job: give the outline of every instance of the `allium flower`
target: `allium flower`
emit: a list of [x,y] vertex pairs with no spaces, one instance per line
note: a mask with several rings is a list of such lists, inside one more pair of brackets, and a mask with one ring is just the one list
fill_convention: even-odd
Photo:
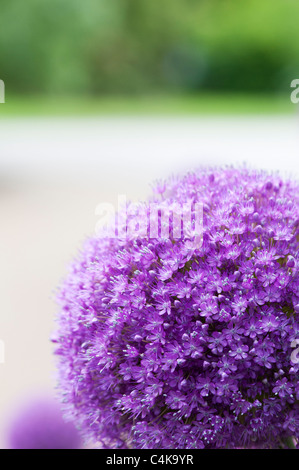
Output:
[[81,445],[81,439],[78,432],[72,423],[64,421],[59,404],[53,399],[46,396],[38,396],[30,399],[18,406],[13,418],[8,425],[7,434],[7,443],[9,448],[14,449],[78,449]]
[[[161,236],[162,224],[156,237],[147,236],[105,237],[94,236],[86,241],[59,293],[60,311],[54,349],[58,357],[59,379],[65,406],[74,417],[83,435],[106,447],[163,448],[279,447],[290,438],[298,442],[298,408],[298,363],[291,362],[292,342],[299,338],[299,187],[297,183],[262,171],[229,168],[201,169],[159,185],[152,201],[169,210],[169,237]],[[188,227],[190,236],[174,236],[174,218],[171,214],[172,207],[193,207],[197,202],[203,205],[203,243],[195,243],[194,225]],[[128,205],[127,212],[131,226],[140,224],[150,215],[149,204],[143,207],[142,217]]]

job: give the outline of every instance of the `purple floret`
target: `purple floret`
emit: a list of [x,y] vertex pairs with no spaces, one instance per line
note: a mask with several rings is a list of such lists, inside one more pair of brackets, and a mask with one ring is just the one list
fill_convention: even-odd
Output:
[[[299,361],[292,361],[295,340],[299,340],[299,187],[297,182],[283,179],[277,174],[245,169],[218,168],[200,170],[180,178],[173,178],[158,188],[152,200],[170,208],[185,204],[203,203],[203,241],[201,246],[192,242],[192,237],[155,237],[102,238],[96,235],[86,241],[59,293],[60,312],[55,344],[59,373],[59,385],[67,412],[71,414],[85,437],[109,448],[193,448],[278,447],[291,438],[298,440]],[[138,214],[127,206],[130,221],[139,222]],[[149,209],[143,206],[143,218]]]

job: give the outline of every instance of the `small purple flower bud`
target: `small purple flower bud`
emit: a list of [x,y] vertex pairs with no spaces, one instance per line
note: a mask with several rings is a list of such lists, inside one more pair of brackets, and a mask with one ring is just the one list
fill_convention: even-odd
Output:
[[197,351],[196,350],[193,354],[193,358],[196,359],[200,358],[201,356],[201,354]]
[[270,229],[268,233],[269,233],[269,237],[272,238],[274,237],[275,233],[273,229]]
[[141,342],[143,338],[139,335],[138,334],[134,336],[134,341],[139,342]]
[[185,364],[186,360],[182,358],[181,358],[177,360],[177,364],[180,365],[181,365]]
[[295,266],[295,260],[293,256],[289,256],[288,259],[287,263],[287,267],[291,268]]
[[262,229],[261,225],[257,225],[255,228],[255,232],[259,235],[261,235],[263,232],[263,227]]

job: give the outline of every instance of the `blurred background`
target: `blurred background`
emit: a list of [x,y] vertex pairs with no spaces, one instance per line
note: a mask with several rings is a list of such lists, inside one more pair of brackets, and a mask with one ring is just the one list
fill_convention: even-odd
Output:
[[14,410],[23,398],[38,393],[53,393],[55,385],[55,365],[49,338],[55,327],[55,290],[67,272],[67,266],[85,237],[94,233],[97,217],[94,210],[100,202],[112,202],[117,206],[118,193],[132,200],[144,200],[150,192],[153,181],[206,164],[245,163],[249,166],[278,170],[287,175],[298,176],[298,105],[291,102],[291,81],[299,78],[299,4],[297,0],[159,0],[42,0],[0,0],[0,78],[5,84],[5,103],[0,103],[0,254],[1,258],[0,281],[1,296],[0,335],[5,355],[0,360],[0,447],[6,447],[6,430]]

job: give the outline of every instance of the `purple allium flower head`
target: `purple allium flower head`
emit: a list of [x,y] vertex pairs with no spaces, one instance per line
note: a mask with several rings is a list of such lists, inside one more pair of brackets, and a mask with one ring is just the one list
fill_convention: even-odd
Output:
[[[74,417],[84,435],[107,447],[152,448],[210,448],[255,446],[278,447],[285,438],[298,438],[298,363],[291,360],[294,341],[299,339],[298,313],[299,309],[299,184],[268,172],[230,168],[203,169],[180,178],[173,178],[158,188],[153,202],[161,201],[166,209],[201,203],[203,208],[203,241],[200,246],[192,242],[192,237],[160,236],[105,238],[94,236],[86,241],[59,293],[60,313],[55,342],[61,388],[66,408]],[[128,206],[129,221],[137,226],[142,218]],[[144,205],[142,217],[149,217],[149,207]]]
[[59,403],[55,400],[47,396],[42,395],[34,397],[18,405],[13,417],[8,424],[7,435],[7,443],[9,448],[14,449],[78,449],[81,445],[81,439],[77,430],[72,422],[66,422],[63,418]]

